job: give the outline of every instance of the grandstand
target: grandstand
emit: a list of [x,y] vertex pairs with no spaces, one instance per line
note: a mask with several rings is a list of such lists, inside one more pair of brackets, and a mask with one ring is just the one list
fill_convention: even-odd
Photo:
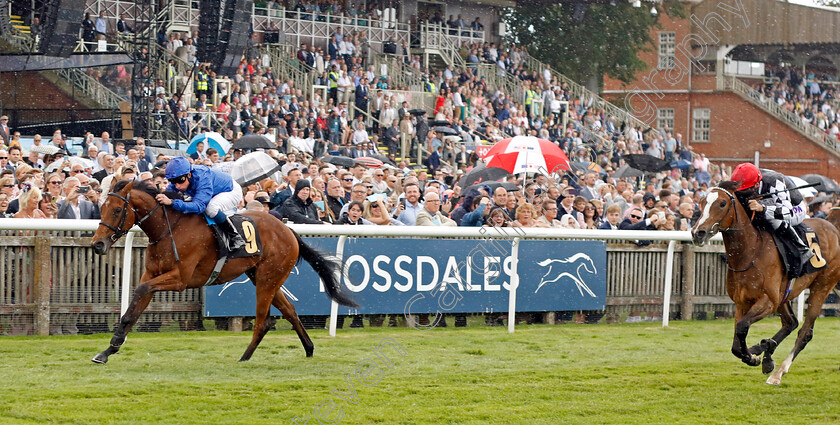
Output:
[[[93,133],[105,130],[127,139],[138,136],[173,141],[186,140],[205,129],[228,130],[229,139],[246,132],[252,122],[257,132],[276,133],[279,120],[275,113],[288,117],[286,107],[305,106],[317,117],[326,116],[321,126],[327,131],[330,61],[350,65],[346,71],[353,84],[338,89],[348,106],[338,113],[340,135],[325,139],[323,143],[347,140],[347,123],[362,113],[368,131],[388,127],[380,122],[383,95],[396,111],[407,101],[407,109],[423,109],[434,119],[436,95],[431,88],[454,88],[445,79],[455,79],[462,90],[458,117],[438,116],[455,120],[469,153],[480,140],[492,142],[506,135],[526,134],[531,126],[547,137],[568,139],[568,148],[588,147],[593,160],[599,152],[605,161],[621,127],[629,138],[633,129],[649,127],[568,78],[553,72],[522,49],[503,45],[504,24],[498,21],[501,7],[512,6],[514,2],[464,2],[454,5],[408,1],[383,3],[370,1],[363,6],[282,1],[254,2],[249,13],[253,33],[244,49],[242,68],[226,75],[214,67],[193,66],[200,55],[199,2],[175,0],[146,11],[142,2],[103,0],[86,2],[85,11],[94,25],[103,20],[106,33],[88,36],[83,28],[75,52],[125,52],[136,60],[133,65],[48,70],[35,75],[16,74],[1,81],[8,89],[1,109],[10,116],[12,127],[24,126],[26,133],[45,132],[48,128],[85,121],[86,127],[65,127],[70,136],[80,136],[96,118],[102,124]],[[19,2],[10,2],[17,27],[5,36],[7,50],[24,53],[41,43],[28,27],[38,12]],[[26,86],[40,85],[50,92],[67,92],[71,97],[51,108],[46,99],[20,96],[21,79]],[[532,109],[538,122],[534,127],[513,113],[508,121],[496,120],[496,101],[502,94],[514,113]],[[412,157],[415,162],[429,155],[423,132],[396,152],[397,157]],[[359,74],[369,77],[371,103],[355,102]],[[237,129],[230,128],[231,115],[245,111],[251,118]],[[533,82],[540,96],[529,96],[528,76],[546,79]],[[583,125],[594,117],[603,122],[602,132]],[[299,53],[301,45],[313,47],[311,62]],[[330,39],[347,37],[352,52],[345,51],[345,43],[330,43]],[[448,165],[460,146],[447,145]],[[139,31],[118,31],[120,20]],[[455,112],[450,99],[444,99],[445,111]],[[155,16],[146,21],[140,14]],[[208,96],[203,101],[197,90]],[[550,87],[559,88],[559,97]],[[212,78],[206,83],[196,79]]]

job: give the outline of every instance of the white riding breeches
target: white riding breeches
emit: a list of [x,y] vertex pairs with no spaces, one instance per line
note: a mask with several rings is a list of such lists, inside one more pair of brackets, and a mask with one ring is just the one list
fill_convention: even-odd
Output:
[[240,185],[234,181],[232,190],[228,192],[223,192],[213,196],[208,203],[204,213],[210,218],[214,218],[219,212],[223,212],[227,216],[235,214],[239,205],[243,198],[242,191]]

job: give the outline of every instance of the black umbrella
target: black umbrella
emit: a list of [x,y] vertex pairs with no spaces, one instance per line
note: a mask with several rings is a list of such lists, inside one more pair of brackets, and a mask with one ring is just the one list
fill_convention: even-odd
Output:
[[492,182],[485,182],[473,185],[468,187],[463,193],[466,193],[473,189],[479,189],[485,186],[489,187],[491,191],[491,195],[494,190],[499,187],[503,187],[508,191],[519,191],[520,189],[516,184],[507,182],[498,182],[494,181]]
[[439,126],[435,127],[434,126],[434,131],[446,135],[451,135],[456,136],[460,133],[458,131],[450,127]]
[[809,183],[819,183],[819,185],[814,187],[819,191],[829,193],[840,193],[840,186],[833,180],[825,176],[818,174],[808,174],[800,176],[801,178]]
[[407,111],[412,115],[413,115],[417,116],[426,114],[426,111],[422,109],[411,109]]
[[354,159],[344,156],[324,156],[322,161],[328,163],[335,165],[342,166],[346,168],[351,168],[355,163]]
[[618,178],[627,178],[640,177],[644,176],[644,172],[640,170],[635,169],[626,164],[625,164],[616,171],[611,177]]
[[666,161],[650,155],[642,154],[629,154],[622,157],[631,167],[641,171],[653,173],[663,171],[670,170],[670,163]]
[[463,187],[471,186],[478,183],[492,182],[501,179],[510,174],[510,172],[504,169],[495,167],[487,167],[483,164],[480,164],[464,175],[458,182],[458,186]]
[[439,126],[449,126],[452,124],[451,123],[445,120],[434,120],[430,122],[429,121],[429,125],[432,127]]
[[821,196],[819,196],[815,198],[808,203],[809,208],[810,207],[816,204],[821,204],[825,202],[831,201],[832,197],[825,195]]
[[234,149],[272,149],[276,147],[269,139],[263,136],[259,135],[248,135],[241,137],[235,141],[232,147]]

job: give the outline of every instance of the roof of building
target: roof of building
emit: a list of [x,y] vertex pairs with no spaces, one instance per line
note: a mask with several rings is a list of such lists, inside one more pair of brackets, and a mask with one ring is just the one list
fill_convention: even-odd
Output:
[[707,0],[691,7],[692,33],[703,37],[709,45],[780,44],[807,44],[840,43],[840,8],[822,7],[814,5],[799,4],[783,0]]

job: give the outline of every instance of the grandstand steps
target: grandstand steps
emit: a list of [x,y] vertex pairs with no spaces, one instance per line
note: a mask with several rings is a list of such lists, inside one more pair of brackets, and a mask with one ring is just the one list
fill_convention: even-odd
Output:
[[31,34],[31,28],[28,24],[27,26],[20,15],[10,15],[10,22],[11,26],[21,33],[26,34]]
[[21,16],[17,15],[10,15],[10,22],[11,26],[21,33],[26,34],[30,34],[31,30],[30,26],[25,24],[25,23]]
[[449,56],[444,54],[441,50],[429,48],[412,48],[410,53],[418,55],[423,59],[422,63],[424,68],[427,68],[431,70],[443,70],[448,66],[453,65],[450,61]]

